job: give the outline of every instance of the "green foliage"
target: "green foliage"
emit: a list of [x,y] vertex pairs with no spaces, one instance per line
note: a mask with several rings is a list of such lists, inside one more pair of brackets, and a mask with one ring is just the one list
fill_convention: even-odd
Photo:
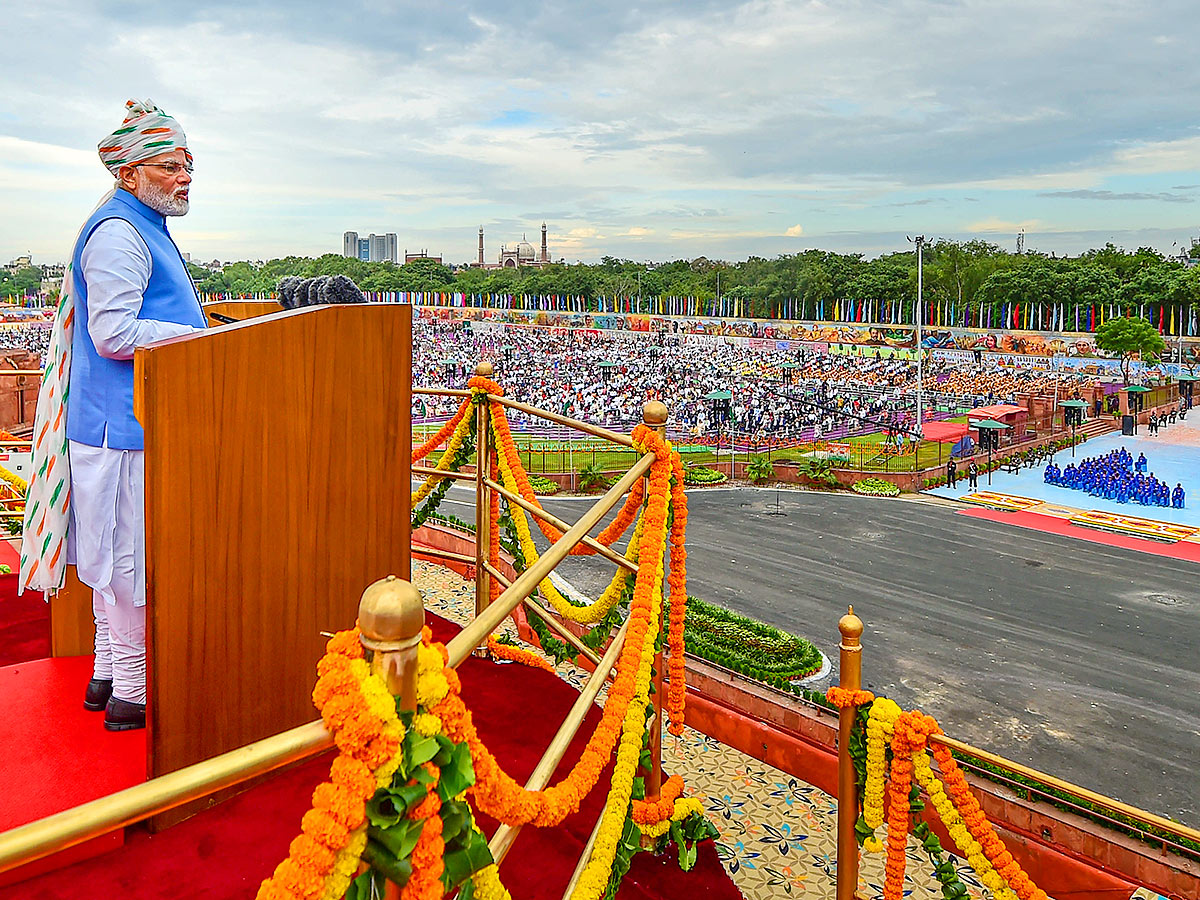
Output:
[[20,300],[29,295],[37,294],[40,288],[42,276],[42,270],[35,265],[18,269],[12,273],[5,269],[0,269],[0,298],[7,299]]
[[764,455],[758,455],[752,458],[747,468],[747,475],[755,484],[762,484],[774,479],[776,474],[772,462]]
[[[366,291],[456,291],[468,294],[565,295],[584,298],[586,309],[597,310],[599,297],[651,298],[665,296],[715,297],[718,278],[722,296],[744,300],[747,314],[776,318],[791,310],[806,318],[815,318],[823,301],[827,312],[835,301],[871,299],[911,320],[916,292],[916,261],[912,252],[897,252],[867,261],[862,254],[840,254],[816,249],[769,259],[753,256],[736,264],[702,258],[650,264],[605,256],[599,264],[553,264],[542,268],[498,269],[465,268],[455,272],[431,259],[417,259],[405,265],[371,263],[330,253],[317,258],[287,257],[256,266],[246,262],[232,263],[219,272],[190,267],[201,292],[272,292],[281,277],[345,274]],[[1200,270],[1191,270],[1147,247],[1129,251],[1109,244],[1072,259],[1048,257],[1034,251],[1016,255],[984,241],[941,241],[925,247],[925,302],[934,305],[953,303],[974,313],[983,308],[999,312],[1008,304],[1062,305],[1068,314],[1115,302],[1125,311],[1171,303],[1185,307],[1200,305]],[[0,275],[0,296],[19,289],[7,287],[8,275]],[[38,288],[33,275],[17,273],[34,292]]]
[[608,479],[597,464],[590,464],[581,468],[578,473],[578,483],[581,490],[588,491],[596,490],[606,486]]
[[693,465],[684,467],[684,486],[694,486],[720,484],[727,481],[727,476],[723,473],[707,467]]
[[835,472],[835,463],[833,459],[809,456],[797,462],[797,473],[806,477],[812,482],[819,485],[836,486],[838,482]]
[[1155,326],[1147,319],[1132,316],[1111,318],[1098,327],[1095,334],[1095,341],[1098,348],[1121,359],[1121,366],[1124,379],[1128,383],[1130,365],[1136,357],[1148,362],[1157,362],[1165,350],[1165,341]]
[[[442,836],[445,846],[442,880],[444,891],[449,892],[493,861],[484,837],[472,828],[472,815],[467,802],[453,799],[475,783],[475,775],[468,745],[465,741],[457,743],[444,735],[422,736],[412,727],[412,713],[401,710],[400,716],[407,729],[402,743],[403,761],[389,785],[378,789],[367,805],[367,845],[362,858],[371,869],[354,880],[346,896],[358,900],[373,897],[383,877],[403,887],[412,875],[411,856],[426,820],[410,820],[407,815],[423,801],[432,788],[441,801]],[[429,761],[438,767],[437,781],[423,766]]]
[[810,675],[819,670],[822,662],[820,652],[807,640],[701,600],[689,596],[685,624],[685,641],[689,653],[779,688],[788,689],[787,682]]
[[527,476],[531,487],[535,494],[546,496],[556,494],[560,489],[558,482],[535,474],[529,473]]
[[852,490],[858,493],[870,496],[891,497],[899,495],[900,491],[899,487],[894,484],[883,479],[872,477],[855,482],[852,486]]

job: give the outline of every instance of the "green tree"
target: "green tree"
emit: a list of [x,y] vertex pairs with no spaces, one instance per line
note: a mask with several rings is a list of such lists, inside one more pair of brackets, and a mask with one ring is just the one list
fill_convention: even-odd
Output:
[[27,266],[11,272],[0,270],[0,296],[9,299],[22,299],[27,295],[37,294],[40,288],[42,274],[40,268],[36,266]]
[[1095,334],[1096,347],[1120,359],[1123,381],[1129,383],[1129,370],[1133,360],[1138,357],[1144,362],[1154,363],[1158,361],[1165,350],[1165,342],[1161,334],[1147,319],[1139,317],[1117,317],[1108,320],[1098,328]]

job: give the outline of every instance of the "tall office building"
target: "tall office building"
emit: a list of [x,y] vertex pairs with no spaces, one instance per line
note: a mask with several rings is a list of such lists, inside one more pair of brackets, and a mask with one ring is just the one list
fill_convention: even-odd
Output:
[[350,258],[356,258],[366,261],[376,262],[389,261],[396,263],[398,259],[398,242],[396,233],[373,234],[360,238],[357,232],[347,231],[343,237],[343,255]]

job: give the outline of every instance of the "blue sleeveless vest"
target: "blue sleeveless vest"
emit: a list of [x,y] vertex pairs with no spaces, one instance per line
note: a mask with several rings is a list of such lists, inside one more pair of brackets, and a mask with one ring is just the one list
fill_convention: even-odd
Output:
[[73,252],[73,264],[76,275],[75,320],[67,411],[67,439],[92,446],[103,446],[107,428],[107,446],[115,449],[144,450],[144,432],[133,411],[133,360],[108,359],[99,355],[88,330],[87,286],[83,277],[82,254],[87,241],[100,223],[115,217],[131,223],[151,251],[151,273],[138,318],[204,327],[205,319],[183,259],[166,228],[165,218],[124,190],[120,189],[86,221]]

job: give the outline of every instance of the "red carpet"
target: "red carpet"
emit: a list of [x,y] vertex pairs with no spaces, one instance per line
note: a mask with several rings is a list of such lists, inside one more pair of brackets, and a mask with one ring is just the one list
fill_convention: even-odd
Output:
[[[7,562],[13,568],[13,574],[0,576],[0,667],[47,657],[50,653],[49,608],[41,592],[28,591],[17,596],[17,565],[14,553],[6,542],[0,542],[0,562]],[[8,561],[9,556],[13,557],[13,561]]]
[[[140,828],[130,829],[121,850],[0,890],[0,900],[92,897],[175,898],[248,898],[283,857],[309,804],[312,788],[328,774],[329,755],[292,768],[261,785],[156,836]],[[512,775],[521,781],[530,773],[578,693],[552,674],[516,665],[499,665],[473,658],[461,665],[465,699],[475,712],[478,731]],[[552,831],[526,828],[518,838],[501,871],[507,885],[517,900],[559,899],[603,803],[609,774],[608,770],[579,813]],[[625,900],[657,898],[692,900],[698,897],[735,900],[741,896],[724,870],[711,843],[702,847],[696,869],[684,875],[668,857],[658,861],[640,853],[619,894]],[[564,760],[563,772],[578,756],[600,713],[593,709]],[[458,629],[430,615],[436,638],[444,641]],[[489,834],[493,823],[480,823]]]
[[82,705],[84,690],[93,670],[91,656],[40,660],[0,668],[0,693],[12,714],[0,717],[0,747],[5,748],[3,790],[0,794],[0,831],[8,829],[144,781],[146,776],[145,731],[111,733],[102,728],[103,712],[87,712]]
[[1095,543],[1135,550],[1169,558],[1200,562],[1200,543],[1189,541],[1167,543],[1107,532],[1075,525],[1064,519],[1031,512],[1009,512],[979,508],[959,510],[959,514],[1054,534],[1059,534]]

